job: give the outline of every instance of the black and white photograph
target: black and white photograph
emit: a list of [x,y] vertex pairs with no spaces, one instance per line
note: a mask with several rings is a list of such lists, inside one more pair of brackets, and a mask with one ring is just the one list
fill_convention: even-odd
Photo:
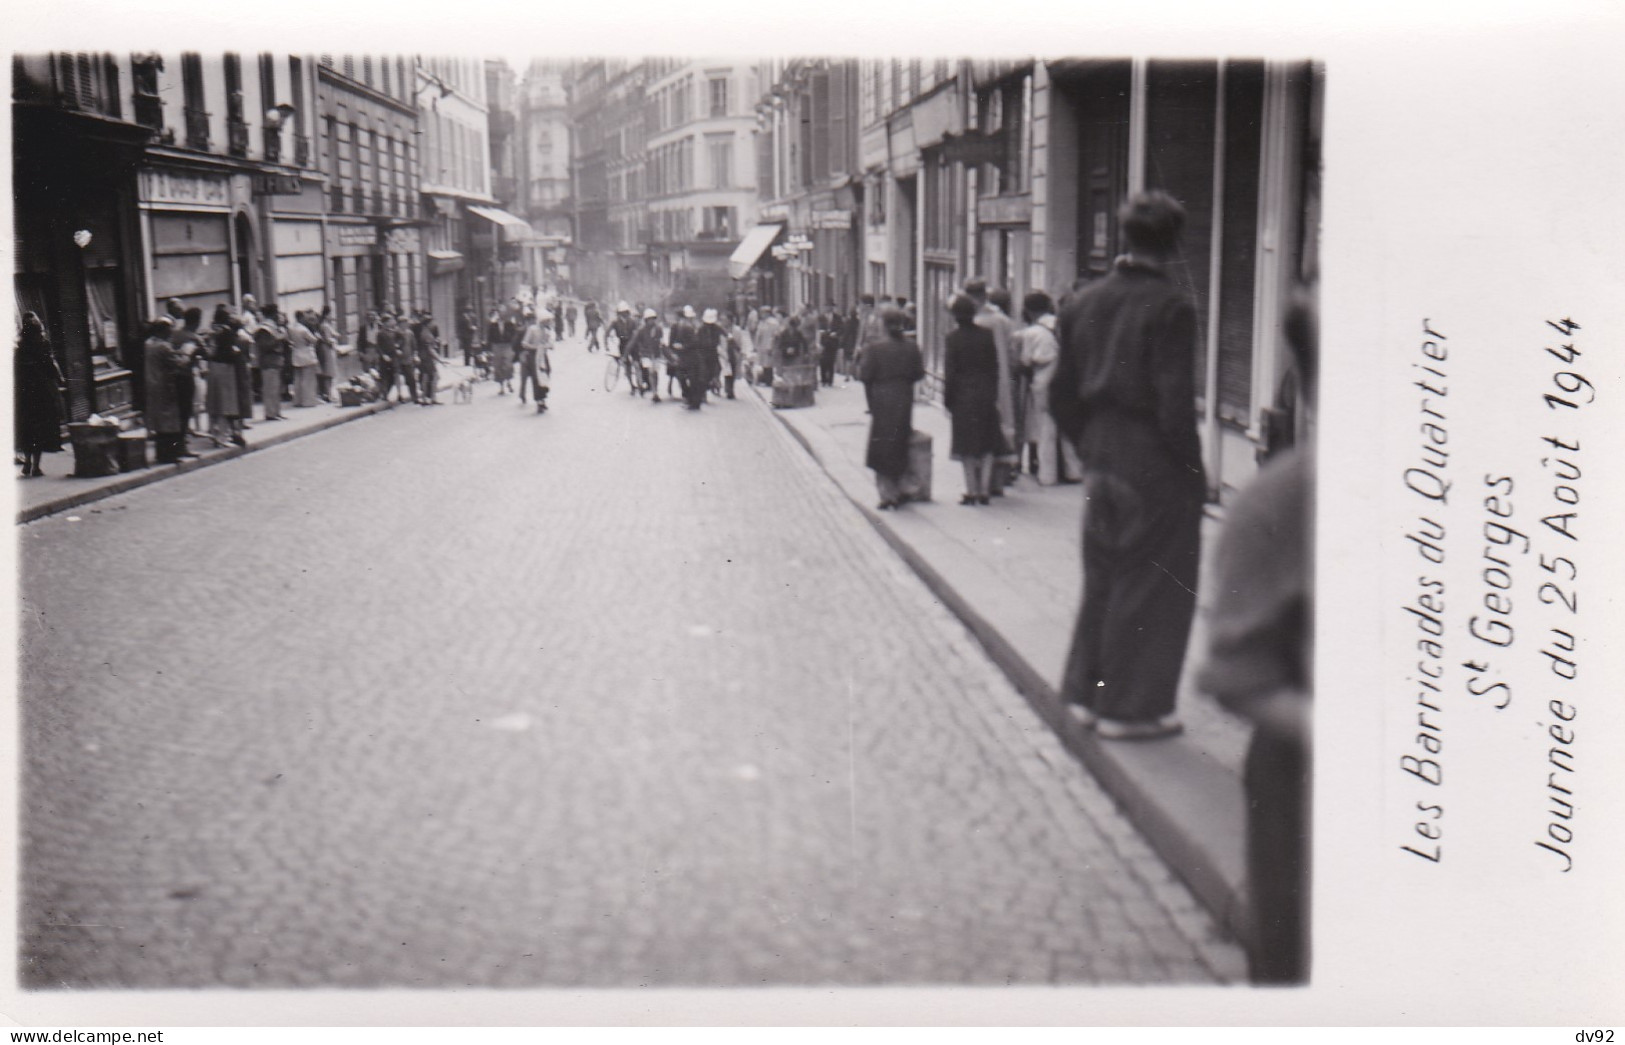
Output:
[[1307,980],[1309,499],[1322,73],[1311,61],[705,59],[553,60],[255,52],[38,53],[14,59],[18,450],[22,457],[22,977],[30,987],[631,986],[1303,982]]
[[[1383,77],[1308,33],[1270,47],[1031,33],[1026,52],[952,33],[917,46],[738,37],[544,36],[498,24],[427,39],[340,25],[238,35],[217,11],[204,32],[97,35],[46,20],[9,46],[16,638],[9,1008],[18,1023],[73,1026],[71,1012],[181,998],[150,1024],[459,1023],[433,1006],[471,992],[530,1007],[470,1022],[553,1024],[548,998],[700,997],[755,1007],[731,1022],[1311,1023],[1323,998],[1329,1022],[1408,1022],[1401,1005],[1361,1011],[1448,932],[1414,917],[1437,899],[1564,905],[1568,882],[1592,898],[1620,866],[1602,693],[1610,433],[1619,431],[1618,307],[1596,292],[1620,267],[1618,203],[1561,248],[1588,201],[1568,194],[1482,221],[1594,269],[1565,299],[1534,250],[1474,287],[1476,232],[1447,241],[1439,291],[1418,281],[1434,226],[1546,168],[1462,183],[1460,200],[1370,203],[1407,162],[1369,146],[1411,147],[1425,116],[1348,103]],[[1618,907],[1553,928],[1545,944],[1568,951],[1617,942]],[[282,1017],[255,1004],[273,997],[320,999],[325,1016]],[[1526,137],[1555,86],[1506,107]],[[852,998],[895,1000],[883,1018],[840,1008]],[[1466,988],[1435,1014],[1470,1023]],[[1534,911],[1506,922],[1539,937]],[[585,1022],[619,1022],[607,1000]]]

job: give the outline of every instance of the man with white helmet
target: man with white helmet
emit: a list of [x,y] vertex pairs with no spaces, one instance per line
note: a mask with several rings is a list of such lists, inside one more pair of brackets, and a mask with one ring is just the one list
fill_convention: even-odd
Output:
[[[608,324],[603,343],[606,350],[612,351],[620,357],[629,381],[630,390],[635,394],[644,394],[645,376],[632,347],[632,342],[639,329],[639,324],[633,315],[631,306],[623,300],[617,303],[615,319]],[[612,335],[614,339],[613,349],[610,342]]]
[[707,390],[727,368],[726,350],[728,338],[719,324],[719,315],[716,309],[708,307],[703,314],[702,321],[693,338],[693,350],[695,357],[692,367],[691,386],[687,393],[692,410],[705,403]]
[[[640,375],[639,394],[653,392],[653,402],[660,402],[659,386],[660,370],[663,359],[663,333],[657,313],[653,308],[646,308],[643,313],[643,323],[624,343],[628,347],[622,352],[634,359]],[[625,317],[630,320],[629,314]]]

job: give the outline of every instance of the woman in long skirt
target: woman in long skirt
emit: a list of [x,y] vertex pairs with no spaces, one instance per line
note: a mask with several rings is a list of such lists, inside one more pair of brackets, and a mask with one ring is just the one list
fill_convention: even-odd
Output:
[[205,402],[210,421],[210,437],[216,446],[223,446],[228,441],[240,446],[245,444],[241,431],[241,398],[239,390],[239,365],[243,361],[244,351],[238,337],[241,327],[224,304],[215,310],[209,344]]
[[[489,350],[491,354],[492,377],[499,385],[499,396],[513,391],[511,386],[514,374],[514,345],[518,335],[511,322],[501,324],[498,329],[499,333],[490,337]],[[498,327],[493,321],[492,327]]]
[[40,461],[42,454],[58,452],[62,447],[60,431],[64,413],[61,389],[65,383],[38,315],[27,311],[14,357],[14,437],[16,450],[23,458],[23,477],[42,476]]
[[944,381],[945,403],[952,417],[951,457],[962,462],[965,476],[965,491],[961,505],[989,505],[992,462],[1001,445],[1001,431],[997,405],[999,374],[998,355],[992,332],[975,325],[976,306],[967,296],[957,295],[948,307],[958,327],[946,336]]
[[887,340],[875,342],[864,355],[858,376],[864,384],[871,415],[871,423],[865,463],[874,471],[880,499],[879,510],[890,510],[902,506],[907,499],[901,488],[901,481],[908,471],[912,425],[912,409],[915,384],[924,377],[923,361],[918,346],[903,339],[904,316],[899,310],[887,309],[883,318]]
[[295,407],[315,407],[318,402],[318,381],[319,361],[316,346],[318,336],[313,327],[313,317],[305,310],[296,313],[292,323],[288,326],[288,337],[293,374],[292,387]]

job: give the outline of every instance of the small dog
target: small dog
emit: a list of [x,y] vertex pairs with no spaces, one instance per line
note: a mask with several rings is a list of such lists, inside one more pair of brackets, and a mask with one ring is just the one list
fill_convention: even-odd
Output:
[[473,381],[467,381],[457,384],[454,388],[454,404],[472,404],[474,396]]

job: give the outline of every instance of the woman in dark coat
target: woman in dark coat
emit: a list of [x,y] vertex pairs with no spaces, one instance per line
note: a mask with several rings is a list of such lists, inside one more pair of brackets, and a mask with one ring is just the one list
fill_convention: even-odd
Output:
[[1001,446],[1001,431],[997,403],[999,372],[998,355],[992,331],[975,325],[976,305],[967,297],[959,294],[948,307],[958,327],[946,336],[944,371],[945,404],[952,416],[952,436],[951,457],[963,463],[966,490],[961,505],[988,505],[992,463]]
[[62,450],[60,431],[64,415],[61,389],[65,382],[38,315],[29,311],[25,315],[14,358],[14,435],[16,451],[24,457],[23,477],[41,477],[40,459],[43,453],[53,453]]
[[239,446],[246,445],[241,430],[241,401],[238,382],[239,366],[246,364],[246,354],[239,338],[241,324],[224,304],[219,304],[214,312],[208,348],[208,366],[206,390],[206,408],[210,421],[210,436],[216,446],[223,446],[227,440]]
[[143,412],[145,425],[155,444],[155,459],[160,463],[176,463],[185,453],[185,420],[182,415],[178,396],[177,377],[186,370],[188,358],[185,350],[176,343],[174,325],[169,316],[160,316],[150,325],[144,345],[145,408]]
[[872,345],[865,351],[858,377],[864,383],[872,417],[865,464],[875,472],[881,511],[899,507],[905,502],[898,483],[908,470],[914,384],[924,377],[923,361],[918,345],[903,340],[904,315],[896,310],[887,310],[883,317],[887,339]]

